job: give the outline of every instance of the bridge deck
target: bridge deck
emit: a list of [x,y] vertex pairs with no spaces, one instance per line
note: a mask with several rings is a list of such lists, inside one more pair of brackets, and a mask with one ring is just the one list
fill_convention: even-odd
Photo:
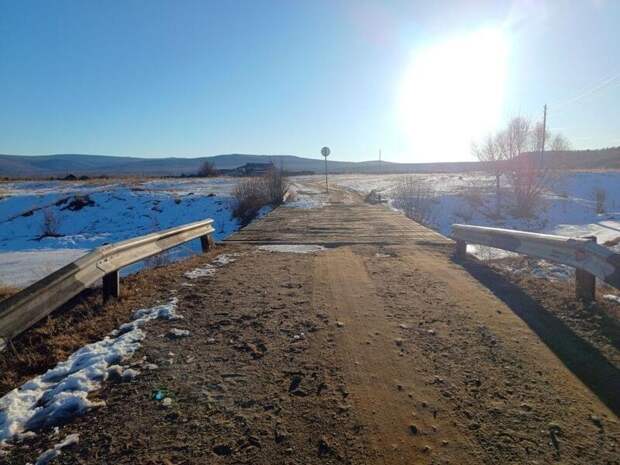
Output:
[[298,208],[279,208],[264,218],[253,223],[228,239],[227,243],[237,243],[241,242],[263,244],[271,243],[318,244],[375,244],[398,245],[416,244],[443,245],[452,244],[451,240],[442,235],[407,218],[401,213],[394,211],[383,205],[371,205],[362,203],[360,198],[355,194],[340,190],[331,193],[333,199],[321,208],[302,209]]

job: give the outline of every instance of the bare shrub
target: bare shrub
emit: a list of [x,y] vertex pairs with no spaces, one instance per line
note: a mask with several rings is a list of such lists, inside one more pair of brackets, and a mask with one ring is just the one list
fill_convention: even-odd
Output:
[[550,175],[548,171],[540,168],[536,162],[530,157],[519,157],[511,161],[511,168],[509,174],[514,197],[514,204],[513,215],[516,217],[526,218],[534,216],[535,210],[539,206],[543,194],[550,183]]
[[284,196],[289,187],[288,179],[281,168],[271,167],[265,174],[262,179],[266,196],[268,199],[268,203],[275,206],[280,205],[283,201]]
[[432,223],[437,213],[438,201],[436,193],[429,185],[422,181],[417,180],[414,176],[409,176],[401,179],[394,189],[393,194],[393,205],[404,212],[406,216],[422,224],[428,225]]
[[198,171],[198,176],[203,177],[215,177],[219,175],[219,173],[217,169],[216,168],[214,163],[209,161],[205,161],[201,166]]
[[233,195],[236,204],[232,214],[241,220],[242,225],[246,225],[256,217],[261,208],[268,205],[278,206],[283,203],[284,196],[289,188],[289,183],[288,179],[284,174],[283,170],[273,167],[261,177],[254,177],[241,179],[233,191]]
[[241,220],[242,225],[248,224],[251,220],[255,218],[261,208],[269,203],[269,198],[264,187],[263,179],[255,177],[241,179],[232,192],[236,204],[233,210],[233,215]]
[[40,238],[51,237],[60,237],[63,235],[59,233],[60,225],[60,221],[54,212],[52,208],[45,208],[43,211],[43,219],[41,227],[41,233]]
[[9,286],[1,284],[0,285],[0,301],[5,299],[18,292],[19,292],[19,289],[13,286]]
[[594,190],[594,194],[596,203],[596,213],[599,214],[605,213],[606,191],[606,190],[601,188],[597,188]]
[[500,144],[500,140],[499,136],[494,137],[490,134],[481,146],[474,144],[472,146],[472,152],[480,162],[482,162],[483,169],[492,175],[495,179],[495,192],[496,200],[495,205],[496,209],[496,213],[499,217],[501,200],[500,201],[501,191],[500,181],[503,173],[505,172],[504,153]]

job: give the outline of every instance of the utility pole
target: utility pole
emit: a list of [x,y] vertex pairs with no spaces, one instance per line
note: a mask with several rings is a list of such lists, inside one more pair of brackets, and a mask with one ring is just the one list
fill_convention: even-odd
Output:
[[379,172],[383,171],[381,169],[381,167],[382,151],[383,150],[379,149]]
[[547,108],[547,106],[545,103],[544,108],[543,123],[542,140],[540,158],[540,164],[541,170],[544,166],[543,157],[544,157],[546,133]]

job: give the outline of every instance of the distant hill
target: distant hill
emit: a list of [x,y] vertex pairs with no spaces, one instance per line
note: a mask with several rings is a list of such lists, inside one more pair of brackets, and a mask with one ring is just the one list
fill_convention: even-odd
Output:
[[543,158],[545,166],[552,168],[587,169],[620,169],[620,147],[612,147],[612,148],[593,150],[587,150],[552,152],[545,153]]
[[[169,157],[165,158],[145,158],[121,156],[67,154],[24,156],[0,154],[0,176],[13,178],[26,177],[44,178],[49,177],[63,177],[69,174],[93,176],[105,175],[112,176],[166,176],[191,175],[196,173],[201,165],[207,160],[213,162],[218,169],[232,169],[250,163],[262,163],[270,161],[290,172],[324,172],[323,159],[307,158],[290,155],[270,155],[230,154],[196,158]],[[481,165],[477,162],[426,163],[397,163],[373,161],[351,162],[328,160],[328,170],[332,173],[396,173],[419,172],[459,172],[479,170]],[[547,167],[570,169],[620,169],[620,147],[606,149],[559,152],[545,152],[544,162]],[[531,153],[527,155],[537,158],[538,154]]]
[[[232,154],[195,158],[145,158],[118,156],[66,154],[27,156],[0,155],[0,177],[56,177],[71,174],[78,176],[84,175],[93,176],[103,175],[116,176],[142,175],[147,176],[191,175],[196,173],[202,164],[207,160],[213,162],[218,169],[232,169],[250,163],[262,163],[270,161],[290,172],[324,172],[324,160],[287,155],[262,155]],[[431,171],[448,172],[475,170],[479,165],[475,162],[403,164],[377,161],[349,162],[328,160],[328,171],[332,173],[380,173],[427,172]]]

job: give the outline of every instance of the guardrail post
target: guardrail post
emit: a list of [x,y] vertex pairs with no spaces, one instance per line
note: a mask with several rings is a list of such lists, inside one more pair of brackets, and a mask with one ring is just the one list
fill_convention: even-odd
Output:
[[211,236],[212,235],[206,234],[208,235],[201,236],[200,238],[202,250],[203,254],[204,253],[208,252],[214,246],[214,242]]
[[102,285],[103,293],[103,300],[106,301],[112,298],[118,298],[120,295],[120,289],[119,274],[118,270],[109,273],[103,276],[103,287]]
[[[590,273],[582,269],[576,268],[575,277],[576,281],[576,297],[585,302],[591,302],[595,300],[596,277]],[[583,239],[587,239],[595,243],[597,242],[596,236],[588,236]]]
[[460,240],[456,240],[456,245],[455,254],[458,259],[465,259],[467,254],[466,250],[467,248],[467,243],[464,241]]

